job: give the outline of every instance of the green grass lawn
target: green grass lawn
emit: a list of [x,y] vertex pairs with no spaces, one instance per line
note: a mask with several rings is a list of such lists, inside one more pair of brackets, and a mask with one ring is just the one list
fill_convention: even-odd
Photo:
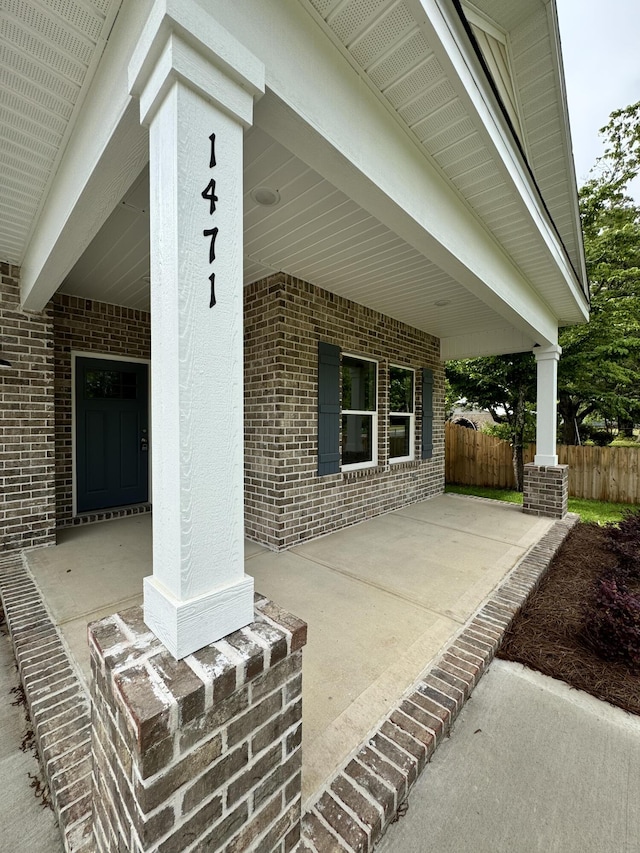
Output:
[[[628,504],[606,502],[569,497],[568,506],[569,511],[580,515],[583,522],[596,522],[602,524],[620,521],[625,511],[631,508]],[[486,487],[446,485],[445,492],[478,496],[522,505],[522,493],[516,491]]]

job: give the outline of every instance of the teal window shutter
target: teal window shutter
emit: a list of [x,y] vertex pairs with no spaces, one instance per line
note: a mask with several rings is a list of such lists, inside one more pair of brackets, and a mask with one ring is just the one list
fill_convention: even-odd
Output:
[[320,341],[318,345],[318,476],[340,473],[340,347]]
[[422,370],[422,459],[429,459],[433,457],[433,394],[434,374],[432,369],[424,368]]

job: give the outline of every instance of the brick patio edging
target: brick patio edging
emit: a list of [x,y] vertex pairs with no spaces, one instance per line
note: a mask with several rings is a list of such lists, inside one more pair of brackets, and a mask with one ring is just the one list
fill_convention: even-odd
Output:
[[438,745],[448,733],[455,719],[495,655],[509,626],[547,572],[552,559],[579,517],[572,514],[560,520],[528,551],[459,633],[421,675],[419,679],[371,734],[349,757],[343,766],[315,798],[303,816],[301,841],[296,853],[370,853],[381,838]]
[[4,611],[33,730],[39,759],[45,775],[65,849],[70,853],[88,853],[94,849],[90,795],[91,775],[90,705],[86,690],[75,668],[20,552],[0,558],[0,605]]

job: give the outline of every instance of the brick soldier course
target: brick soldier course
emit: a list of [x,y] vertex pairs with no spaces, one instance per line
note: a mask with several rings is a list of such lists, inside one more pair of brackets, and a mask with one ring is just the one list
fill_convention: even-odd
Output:
[[[87,696],[19,552],[0,563],[0,594],[7,616],[41,758],[67,851],[125,850],[141,853],[197,850],[277,852],[371,851],[495,653],[504,631],[543,572],[573,521],[560,522],[526,557],[454,641],[319,794],[301,820],[301,658],[306,626],[258,596],[254,623],[177,663],[145,625],[139,607],[101,621],[91,629],[93,718]],[[437,339],[287,275],[277,274],[247,287],[245,294],[245,514],[248,537],[278,550],[442,492],[444,447],[443,372]],[[0,422],[5,452],[19,463],[17,470],[5,469],[5,549],[53,542],[56,504],[58,527],[149,510],[149,504],[72,517],[72,350],[139,359],[149,357],[149,314],[59,294],[40,316],[20,312],[17,270],[3,265],[2,286],[10,298],[2,314],[13,334],[3,337],[3,354],[15,360],[2,376],[4,397],[14,405],[14,415]],[[373,468],[317,476],[318,341],[339,346],[343,352],[375,359],[378,364],[378,464]],[[416,370],[414,461],[393,464],[388,455],[388,365],[408,366]],[[562,518],[567,508],[568,481],[566,465],[525,467],[525,512]],[[423,366],[434,371],[433,458],[421,459],[421,384],[417,378]],[[55,346],[55,442],[52,350]]]
[[339,851],[366,853],[372,851],[441,741],[449,732],[458,714],[495,655],[510,624],[544,576],[552,559],[572,527],[578,520],[578,516],[570,515],[556,523],[522,559],[460,632],[447,646],[360,747],[356,749],[307,810],[303,818],[300,853],[335,853]]
[[0,559],[0,602],[6,618],[39,757],[50,792],[53,806],[66,850],[75,853],[89,853],[93,848],[93,840],[90,789],[91,769],[91,734],[89,698],[21,554],[15,552]]

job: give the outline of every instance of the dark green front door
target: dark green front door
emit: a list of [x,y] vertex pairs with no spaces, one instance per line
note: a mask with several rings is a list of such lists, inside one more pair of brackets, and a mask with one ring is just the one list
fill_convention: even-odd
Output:
[[76,358],[76,432],[77,512],[83,512],[144,502],[148,501],[148,462],[149,456],[148,413],[148,369],[146,364],[91,358]]

